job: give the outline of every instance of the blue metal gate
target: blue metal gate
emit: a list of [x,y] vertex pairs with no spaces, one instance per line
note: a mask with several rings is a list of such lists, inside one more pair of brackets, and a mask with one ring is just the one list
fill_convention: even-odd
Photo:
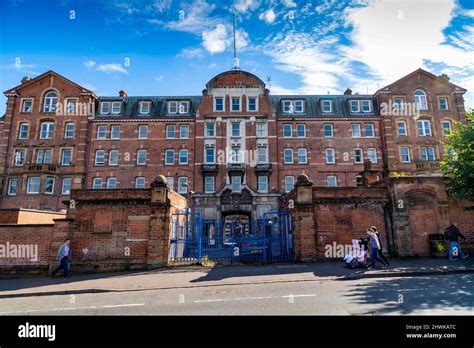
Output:
[[173,214],[171,227],[172,231],[172,237],[170,243],[170,261],[176,261],[197,263],[207,260],[226,263],[249,262],[264,262],[291,261],[293,257],[293,241],[291,216],[288,212],[282,211],[269,212],[265,213],[258,219],[251,219],[249,215],[241,214],[231,214],[224,217],[222,221],[210,220],[203,220],[198,212],[187,211]]

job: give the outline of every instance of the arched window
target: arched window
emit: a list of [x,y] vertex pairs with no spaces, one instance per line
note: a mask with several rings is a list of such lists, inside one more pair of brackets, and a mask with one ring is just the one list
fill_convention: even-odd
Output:
[[43,111],[46,112],[55,112],[56,108],[57,100],[58,100],[57,93],[53,91],[51,91],[47,93],[44,99],[44,107]]
[[414,95],[414,99],[416,106],[418,110],[427,110],[428,108],[426,95],[424,91],[417,89],[419,90],[415,90]]

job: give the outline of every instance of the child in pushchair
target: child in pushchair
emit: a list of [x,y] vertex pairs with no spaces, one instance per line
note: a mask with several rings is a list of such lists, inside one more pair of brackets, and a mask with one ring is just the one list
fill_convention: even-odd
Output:
[[352,239],[352,253],[345,255],[344,259],[344,263],[346,268],[354,268],[359,267],[363,268],[367,267],[370,261],[370,256],[368,248],[368,239]]

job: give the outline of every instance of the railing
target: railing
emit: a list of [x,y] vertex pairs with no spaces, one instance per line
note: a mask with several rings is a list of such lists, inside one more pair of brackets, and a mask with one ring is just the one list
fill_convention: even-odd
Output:
[[429,170],[434,171],[438,171],[440,168],[440,162],[438,161],[417,161],[415,162],[416,168],[417,170],[422,171]]

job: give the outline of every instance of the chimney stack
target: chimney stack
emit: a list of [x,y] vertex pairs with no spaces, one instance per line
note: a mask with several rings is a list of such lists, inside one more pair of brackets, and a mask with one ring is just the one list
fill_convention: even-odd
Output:
[[32,79],[31,78],[30,76],[24,76],[21,80],[21,82],[22,84]]
[[122,97],[127,97],[127,94],[125,90],[123,89],[122,88],[119,92],[119,96]]
[[349,88],[347,88],[344,93],[344,95],[352,95],[352,90]]

